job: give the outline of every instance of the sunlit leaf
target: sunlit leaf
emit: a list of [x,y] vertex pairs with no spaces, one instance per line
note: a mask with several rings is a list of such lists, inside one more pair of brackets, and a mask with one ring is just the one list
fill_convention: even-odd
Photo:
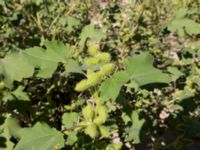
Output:
[[0,59],[0,74],[3,74],[4,76],[4,81],[7,86],[11,86],[13,80],[20,81],[25,77],[30,77],[32,75],[34,71],[34,68],[29,62],[28,63],[24,57],[23,53],[12,53],[8,55],[3,59]]
[[129,80],[129,75],[124,71],[120,71],[122,72],[117,72],[103,82],[100,88],[101,96],[104,100],[110,99],[115,100],[117,97],[119,93],[122,86]]
[[127,58],[125,62],[125,71],[129,74],[129,78],[134,80],[141,86],[152,83],[168,83],[172,80],[171,79],[169,75],[170,74],[164,73],[160,70],[154,67],[153,66],[153,60],[154,62],[153,56],[146,52],[147,53],[142,53],[138,55],[136,54]]
[[71,54],[71,49],[69,45],[65,46],[62,42],[54,41],[50,41],[46,40],[43,42],[46,48],[46,49],[40,47],[36,47],[30,48],[20,52],[21,53],[12,53],[4,58],[0,60],[0,74],[3,74],[5,78],[4,79],[5,84],[6,82],[6,86],[11,86],[13,81],[20,81],[24,78],[30,77],[33,75],[35,68],[39,68],[39,71],[37,75],[39,77],[47,78],[52,76],[58,65],[58,63],[62,63],[65,65],[66,71],[67,73],[72,72],[82,73],[81,69],[77,61],[73,60]]
[[[6,117],[4,124],[0,126],[0,139],[2,139],[2,144],[0,141],[0,150],[13,150],[14,146],[14,144],[11,140],[12,137],[18,138],[20,137],[19,132],[21,128],[19,125],[17,120],[13,118],[8,117],[7,119]],[[4,138],[5,140],[5,141],[3,140]]]
[[38,123],[31,128],[28,128],[22,129],[20,133],[21,137],[20,141],[17,144],[14,150],[52,150],[61,149],[64,145],[64,138],[62,133],[53,128],[52,128],[46,124]]
[[136,144],[140,143],[140,139],[141,129],[143,125],[145,122],[145,120],[143,119],[139,119],[139,115],[137,111],[133,111],[131,116],[132,126],[129,128],[127,134],[128,132],[128,140],[133,140],[135,144]]
[[74,126],[74,122],[75,124],[78,120],[78,113],[72,112],[70,113],[64,113],[62,117],[62,124],[65,126],[63,127],[70,128]]

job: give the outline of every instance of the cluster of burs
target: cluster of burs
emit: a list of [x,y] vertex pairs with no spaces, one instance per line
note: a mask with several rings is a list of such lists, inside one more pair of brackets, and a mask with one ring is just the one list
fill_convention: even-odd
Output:
[[86,75],[87,79],[84,79],[82,80],[76,85],[75,90],[78,91],[83,91],[100,83],[105,76],[110,74],[113,70],[114,68],[114,64],[109,62],[112,60],[110,54],[105,52],[101,52],[99,49],[99,44],[98,44],[94,42],[88,42],[87,44],[89,57],[85,58],[83,63],[88,67],[86,68],[95,68],[95,72],[91,69],[87,69],[87,71]]
[[[88,78],[82,80],[78,83],[77,84],[75,88],[76,91],[83,91],[91,87],[97,87],[99,83],[109,75],[114,70],[115,66],[111,61],[111,57],[109,53],[103,52],[100,51],[99,44],[98,44],[94,42],[88,42],[87,44],[89,57],[88,55],[88,57],[84,59],[84,63],[87,67],[88,68],[93,68],[93,70],[91,69],[87,69],[86,77]],[[79,123],[80,128],[78,129],[84,129],[85,133],[89,135],[89,136],[93,138],[97,136],[97,135],[101,135],[101,137],[107,137],[110,135],[109,128],[104,125],[103,125],[106,121],[108,117],[107,107],[103,103],[101,99],[98,95],[98,91],[95,91],[90,101],[88,101],[86,106],[82,109],[83,120]]]
[[84,129],[85,133],[89,135],[90,137],[94,138],[99,135],[101,135],[101,137],[109,137],[110,134],[109,129],[108,127],[104,125],[108,117],[107,107],[102,103],[100,98],[96,95],[94,95],[93,100],[93,101],[87,103],[87,104],[82,110],[83,119],[79,124],[80,128],[78,129]]

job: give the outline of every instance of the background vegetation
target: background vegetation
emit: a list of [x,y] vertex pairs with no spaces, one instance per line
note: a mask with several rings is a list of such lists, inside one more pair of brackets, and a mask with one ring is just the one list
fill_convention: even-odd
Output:
[[87,150],[118,150],[122,149],[151,150],[200,150],[200,144],[200,98],[200,4],[200,0],[0,0],[0,150],[54,150],[58,149]]

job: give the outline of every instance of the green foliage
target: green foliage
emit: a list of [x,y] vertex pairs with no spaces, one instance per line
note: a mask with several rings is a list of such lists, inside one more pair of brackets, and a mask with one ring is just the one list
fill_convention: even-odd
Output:
[[72,145],[78,140],[77,136],[75,132],[74,132],[70,134],[67,139],[66,144],[68,145]]
[[5,79],[4,80],[8,87],[14,81],[20,81],[24,78],[30,77],[33,75],[35,68],[39,68],[40,69],[37,75],[39,77],[47,78],[52,76],[58,65],[58,63],[63,63],[65,66],[67,72],[81,72],[81,70],[78,66],[78,65],[75,61],[75,60],[70,59],[72,58],[71,53],[72,52],[69,46],[65,46],[63,43],[56,41],[44,41],[45,49],[39,47],[35,47],[27,49],[26,50],[19,53],[13,53],[5,57],[4,59],[0,60],[1,62],[1,73],[5,75]]
[[182,72],[175,67],[168,67],[167,69],[169,73],[170,71],[171,75],[172,81],[175,81],[179,78],[184,75]]
[[179,36],[184,36],[185,32],[189,34],[189,35],[200,34],[200,24],[195,22],[194,20],[186,18],[186,14],[187,15],[189,11],[187,10],[188,9],[183,8],[179,9],[176,13],[175,11],[175,17],[172,21],[168,27],[170,31],[175,32],[177,32]]
[[3,81],[4,81],[7,86],[10,86],[14,80],[16,81],[20,81],[25,77],[29,77],[33,74],[34,70],[34,69],[30,63],[27,63],[27,62],[24,57],[23,53],[13,53],[8,55],[4,58],[5,59],[0,60],[1,61],[0,66],[1,64],[1,74],[4,74],[5,77]]
[[128,74],[129,74],[130,78],[134,80],[141,86],[152,83],[169,83],[170,81],[171,80],[169,75],[165,73],[164,73],[160,70],[153,67],[153,57],[148,53],[143,53],[139,55],[134,55],[126,59],[125,64],[125,69]]
[[145,149],[164,150],[199,149],[199,123],[200,109],[199,105],[200,85],[200,47],[199,36],[200,32],[199,1],[195,0],[105,0],[98,1],[86,0],[64,1],[44,0],[2,0],[0,4],[0,114],[0,150],[28,150],[32,149],[45,150],[67,149],[72,150],[116,150]]
[[78,113],[72,112],[70,113],[64,113],[62,117],[62,123],[64,127],[68,128],[72,128],[74,125],[78,120]]
[[[40,70],[38,74],[36,75],[39,77],[51,77],[53,73],[56,69],[59,62],[67,65],[68,62],[68,59],[72,56],[70,55],[71,51],[71,50],[69,46],[65,46],[63,43],[55,41],[45,41],[43,42],[46,48],[47,49],[44,49],[37,47],[32,48],[28,49],[24,52],[24,57],[29,60],[29,64],[30,62],[33,66],[34,67],[39,67]],[[67,67],[69,66],[65,66]]]
[[[171,79],[169,75],[170,74],[164,73],[160,70],[153,67],[153,57],[148,53],[143,53],[143,54],[131,56],[126,59],[125,64],[125,71],[120,72],[116,73],[109,79],[105,80],[102,84],[100,88],[100,90],[102,94],[102,98],[105,99],[110,99],[110,98],[114,100],[116,99],[119,93],[121,88],[127,81],[131,80],[135,80],[138,85],[141,86],[152,83],[168,83],[172,80]],[[112,85],[112,88],[110,88],[110,85]]]
[[79,25],[80,25],[80,21],[74,17],[69,16],[67,17],[63,17],[63,19],[61,23],[61,24],[65,25],[66,23],[67,25],[66,31],[69,33],[71,33],[74,29],[76,27]]
[[85,43],[88,38],[96,42],[100,42],[101,39],[105,39],[106,37],[105,32],[104,34],[101,30],[95,29],[95,26],[91,24],[86,26],[85,26],[82,31],[80,35],[80,46],[83,48],[85,44]]
[[19,100],[28,101],[30,100],[28,94],[22,90],[24,90],[24,87],[22,86],[18,86],[18,88],[12,92],[10,93]]
[[14,146],[14,144],[11,140],[11,137],[16,137],[14,138],[20,137],[19,133],[20,127],[17,120],[13,118],[8,117],[8,118],[5,119],[4,124],[0,126],[0,138],[5,138],[5,141],[1,140],[5,143],[1,143],[0,145],[0,149],[3,150],[13,150]]
[[146,120],[142,119],[140,121],[138,113],[139,112],[133,111],[131,117],[132,126],[129,128],[128,129],[128,139],[126,140],[133,140],[135,144],[137,144],[141,142],[140,140],[140,136],[142,127],[145,122],[145,121]]
[[102,84],[100,88],[101,96],[104,100],[110,99],[115,100],[117,97],[119,93],[122,86],[129,80],[129,76],[128,75],[125,71],[120,71],[122,72],[118,72],[112,75],[112,77],[105,80]]
[[55,129],[52,128],[45,124],[39,123],[37,123],[31,128],[24,129],[20,131],[20,135],[21,137],[19,143],[16,145],[15,150],[28,149],[35,149],[52,150],[61,149],[64,145],[64,139],[62,133],[61,133]]

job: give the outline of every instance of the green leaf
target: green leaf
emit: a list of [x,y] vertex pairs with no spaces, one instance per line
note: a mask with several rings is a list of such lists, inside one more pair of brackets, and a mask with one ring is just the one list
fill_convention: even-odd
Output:
[[66,141],[66,144],[69,145],[73,145],[78,139],[77,135],[76,134],[78,133],[74,132],[71,132],[73,133],[70,133]]
[[73,72],[82,73],[81,69],[79,66],[78,62],[77,62],[71,58],[71,48],[67,44],[66,47],[63,43],[56,41],[50,41],[46,40],[43,42],[46,48],[47,49],[44,49],[40,47],[35,47],[24,50],[26,51],[22,51],[19,53],[13,53],[9,55],[7,55],[4,59],[0,59],[0,74],[2,74],[5,76],[4,81],[6,85],[7,86],[11,86],[13,81],[20,81],[24,78],[30,77],[34,72],[35,68],[39,68],[39,71],[37,75],[39,77],[45,77],[43,78],[51,77],[54,71],[56,70],[58,63],[62,63],[65,65],[66,71],[67,72]]
[[[133,94],[133,93],[138,91],[139,90],[139,86],[137,82],[135,80],[131,80],[130,82],[125,85],[127,89],[126,90],[127,93]],[[134,88],[134,92],[132,91]]]
[[[68,33],[72,33],[70,32],[74,31],[74,28],[80,25],[80,21],[76,18],[72,16],[64,16],[60,17],[59,21],[59,25],[60,23]],[[66,26],[67,24],[67,28]]]
[[66,27],[67,32],[71,33],[74,29],[74,27],[78,26],[80,23],[80,21],[74,17],[68,16],[67,17],[67,29]]
[[83,74],[83,72],[78,62],[74,60],[70,59],[69,59],[65,65],[65,73],[71,73],[71,72]]
[[66,63],[67,63],[67,61],[71,55],[70,52],[70,48],[65,46],[63,43],[56,41],[44,41],[44,45],[46,46],[46,49],[40,48],[41,47],[36,47],[30,48],[25,51],[24,52],[24,56],[25,54],[26,58],[33,66],[41,68],[38,74],[39,77],[51,77],[53,73],[56,69],[59,62]]
[[135,144],[136,144],[140,143],[140,139],[141,129],[143,125],[145,122],[145,120],[143,119],[140,120],[139,117],[139,115],[137,111],[133,111],[131,116],[132,126],[129,128],[127,134],[128,132],[128,139],[126,140],[133,140]]
[[179,32],[177,33],[181,36],[183,36],[184,28],[185,30],[189,35],[200,34],[200,24],[199,24],[194,21],[190,19],[185,18],[185,19],[176,20],[172,21],[172,22],[168,27],[170,31],[175,32]]
[[8,91],[4,93],[4,97],[1,99],[4,100],[5,102],[8,101],[16,100],[23,101],[29,101],[30,99],[27,93],[23,91],[24,89],[24,87],[22,86],[18,86],[17,89],[16,89],[13,91]]
[[188,10],[187,8],[181,8],[178,10],[176,10],[174,16],[175,14],[175,19],[181,19],[185,18],[186,14],[187,16]]
[[19,100],[28,101],[30,100],[28,94],[22,90],[24,90],[24,87],[23,86],[19,86],[16,90],[11,93]]
[[14,143],[10,140],[12,136],[13,137],[17,138],[19,137],[19,133],[17,132],[19,132],[21,128],[18,123],[18,122],[15,118],[11,118],[10,117],[6,118],[4,123],[1,127],[0,125],[0,138],[5,138],[6,142],[5,140],[5,144],[4,142],[2,146],[1,144],[3,143],[0,143],[0,150],[13,150],[14,146]]
[[80,35],[80,47],[81,47],[83,48],[85,44],[85,43],[88,38],[97,42],[100,42],[101,39],[105,39],[106,38],[106,34],[101,31],[102,30],[95,29],[95,26],[92,24],[88,24],[90,25],[85,26],[82,31]]
[[168,67],[167,69],[169,73],[170,71],[171,75],[172,81],[175,81],[179,78],[184,75],[180,70],[177,69],[179,68],[173,67]]
[[180,101],[194,97],[195,93],[195,90],[192,89],[187,86],[185,86],[183,90],[176,89],[175,93],[173,95],[173,99],[176,100],[180,100]]
[[8,55],[3,59],[0,59],[0,74],[3,74],[4,76],[4,81],[6,85],[10,87],[11,86],[13,81],[15,80],[17,81],[21,81],[24,77],[28,77],[32,75],[34,71],[34,69],[32,65],[26,61],[23,54],[21,53],[12,53]]
[[62,123],[64,126],[64,127],[68,128],[72,128],[74,126],[74,122],[75,124],[78,120],[78,116],[79,117],[78,113],[74,112],[70,112],[72,113],[64,113],[62,117]]
[[153,60],[154,62],[153,56],[148,53],[149,52],[144,52],[144,53],[137,55],[136,54],[127,58],[125,61],[125,70],[129,75],[131,80],[132,79],[134,80],[139,84],[137,85],[141,86],[152,83],[168,83],[172,80],[171,79],[169,75],[169,74],[164,73],[160,70],[153,67]]
[[22,129],[20,133],[21,137],[20,141],[17,144],[14,150],[52,150],[61,149],[63,146],[64,148],[64,141],[63,134],[55,129],[48,126],[47,124],[37,123],[31,128]]
[[190,35],[200,34],[200,24],[199,24],[194,21],[190,19],[184,19],[184,25],[186,32]]
[[114,100],[116,99],[119,93],[121,88],[129,79],[129,75],[124,71],[119,71],[121,72],[118,72],[114,74],[109,78],[104,81],[100,87],[101,96],[103,100],[111,99]]
[[130,120],[131,121],[130,117],[124,112],[123,112],[121,116],[122,119],[125,124],[126,126]]
[[172,32],[177,32],[179,36],[184,36],[184,32],[188,33],[189,35],[200,34],[200,24],[197,23],[193,20],[186,18],[186,16],[189,12],[191,14],[195,12],[196,11],[191,11],[190,9],[190,11],[185,8],[183,8],[179,9],[179,10],[175,12],[175,16],[173,20],[172,20],[168,26],[168,29]]

